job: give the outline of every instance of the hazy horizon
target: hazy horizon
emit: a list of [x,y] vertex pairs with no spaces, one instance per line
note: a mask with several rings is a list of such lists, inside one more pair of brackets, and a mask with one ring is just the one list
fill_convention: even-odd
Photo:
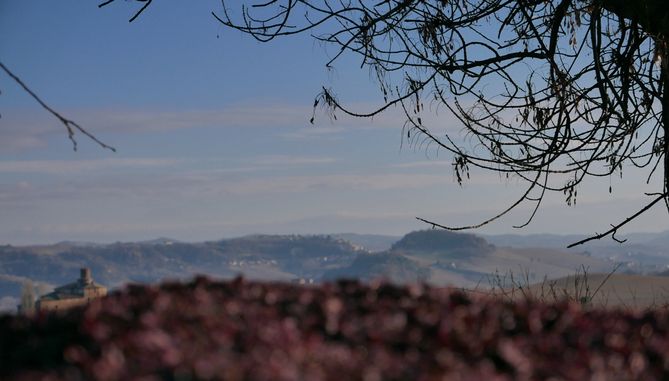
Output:
[[[301,232],[264,232],[260,231],[251,233],[224,235],[217,237],[212,237],[193,240],[185,239],[181,239],[175,236],[138,237],[134,239],[126,240],[116,240],[104,241],[64,239],[59,241],[29,242],[20,243],[4,242],[0,242],[0,246],[7,245],[20,247],[21,246],[47,246],[65,243],[80,244],[107,245],[119,243],[142,243],[163,240],[168,240],[183,243],[193,243],[212,242],[222,240],[256,236],[285,236],[289,235],[310,236],[334,236],[345,235],[376,236],[391,237],[399,239],[410,233],[422,230],[432,230],[428,227],[394,233],[373,233],[345,231]],[[469,234],[479,236],[484,238],[489,237],[513,236],[520,237],[524,237],[541,236],[545,235],[559,237],[590,236],[584,233],[560,234],[547,232],[541,233],[530,233],[520,230],[510,233],[481,233],[475,230],[471,231],[458,231],[457,234]],[[669,230],[664,230],[655,231],[629,232],[619,237],[624,239],[630,236],[634,237],[641,235],[660,235],[669,234]],[[628,242],[619,243],[613,240],[609,237],[605,237],[601,239],[593,241],[593,243],[606,245],[607,244],[614,246],[619,245],[623,245]],[[637,241],[627,240],[631,243],[642,243]]]

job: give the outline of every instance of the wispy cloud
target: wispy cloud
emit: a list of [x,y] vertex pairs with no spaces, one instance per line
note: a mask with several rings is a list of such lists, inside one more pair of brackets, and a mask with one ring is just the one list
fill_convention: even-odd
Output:
[[19,152],[27,149],[40,148],[46,146],[46,140],[49,135],[54,132],[62,133],[66,139],[66,132],[62,125],[59,126],[57,121],[51,119],[46,115],[40,115],[22,110],[2,110],[2,117],[0,120],[0,133],[2,137],[0,140],[0,153],[6,152],[9,153]]
[[6,152],[10,153],[23,151],[23,150],[39,148],[46,146],[46,141],[35,134],[33,135],[23,135],[15,133],[13,134],[9,134],[3,135],[2,139],[0,139],[0,152]]
[[446,184],[448,180],[439,175],[411,174],[391,174],[356,175],[350,174],[321,175],[311,176],[287,176],[265,179],[252,179],[224,185],[223,189],[228,192],[236,194],[252,194],[298,192],[336,190],[341,189],[364,191],[369,190],[413,189],[442,184]]
[[[291,104],[279,101],[275,102],[230,104],[218,109],[191,109],[187,110],[114,108],[102,109],[69,109],[59,110],[70,119],[74,120],[93,134],[107,134],[150,133],[199,128],[278,128],[289,129],[280,132],[279,137],[286,140],[339,139],[343,133],[350,130],[387,128],[402,129],[405,118],[400,109],[392,108],[372,118],[354,118],[340,112],[336,121],[329,119],[321,110],[317,110],[314,125],[309,122],[313,112],[310,105]],[[10,152],[45,146],[49,138],[61,134],[65,139],[66,133],[62,125],[56,120],[46,113],[22,110],[9,110],[4,112],[0,126],[4,138],[0,143],[0,152]],[[422,117],[427,126],[435,131],[442,129],[451,129],[458,125],[454,118],[445,113],[440,115],[434,114],[427,114]],[[350,107],[356,110],[373,109],[372,105],[361,103]]]
[[[75,121],[93,134],[107,134],[150,133],[199,128],[266,128],[287,127],[299,129],[308,127],[311,111],[308,107],[277,103],[267,104],[235,104],[216,109],[186,110],[113,108],[105,109],[70,109],[58,110],[65,116]],[[61,135],[66,138],[66,132],[61,124],[47,113],[14,109],[16,110],[3,110],[0,128],[3,138],[0,142],[0,151],[9,153],[34,148],[46,146],[50,137]]]
[[65,174],[74,174],[86,172],[125,168],[148,168],[172,166],[184,162],[184,159],[158,158],[107,158],[103,159],[79,160],[28,160],[6,161],[0,161],[0,173],[35,173],[54,174],[58,175]]
[[326,164],[330,164],[335,163],[338,159],[331,157],[305,156],[281,155],[268,155],[264,156],[260,156],[250,160],[257,165],[268,166],[302,166]]
[[280,104],[238,104],[224,107],[220,109],[198,110],[181,110],[177,111],[169,110],[92,110],[79,113],[81,123],[106,131],[123,132],[146,132],[208,127],[229,128],[268,127],[305,126],[309,124],[309,108]]
[[[215,158],[201,159],[197,160],[196,169],[189,170],[189,177],[210,178],[217,176],[231,174],[241,174],[264,171],[291,171],[316,166],[325,166],[338,163],[339,159],[327,156],[315,156],[281,155],[265,155],[245,157],[227,158]],[[203,166],[210,167],[205,169]]]
[[[82,123],[104,131],[125,132],[144,132],[207,127],[234,128],[260,128],[291,127],[296,129],[294,137],[335,134],[351,128],[401,128],[404,119],[399,109],[392,109],[371,118],[357,118],[340,113],[337,120],[332,120],[317,109],[313,125],[309,122],[314,110],[308,105],[294,104],[278,102],[248,103],[229,104],[219,109],[180,110],[142,109],[74,110],[69,113]],[[444,120],[438,116],[426,119],[435,122]]]
[[309,126],[307,127],[284,133],[279,134],[280,137],[286,140],[296,140],[294,141],[319,139],[320,140],[338,140],[342,139],[341,135],[347,130],[343,127],[329,126]]
[[100,203],[110,200],[147,200],[169,204],[178,199],[184,202],[195,200],[211,200],[229,197],[248,199],[262,195],[295,194],[313,192],[364,191],[385,191],[401,189],[418,189],[436,185],[444,185],[450,181],[443,176],[420,174],[370,174],[294,175],[267,177],[231,175],[214,170],[210,172],[199,170],[180,173],[153,174],[138,176],[117,175],[93,179],[87,178],[48,184],[29,183],[24,181],[12,184],[0,184],[0,202],[6,206],[29,204],[33,202],[46,203],[64,200],[95,200]]
[[391,167],[396,168],[405,168],[409,169],[420,168],[432,168],[436,167],[441,168],[448,168],[452,167],[452,163],[447,161],[439,160],[430,160],[428,161],[416,161],[404,163],[396,164]]

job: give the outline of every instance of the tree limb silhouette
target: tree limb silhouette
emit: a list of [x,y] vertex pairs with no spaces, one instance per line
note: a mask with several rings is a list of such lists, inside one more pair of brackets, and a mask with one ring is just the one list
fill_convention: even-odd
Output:
[[593,240],[597,240],[605,237],[611,235],[613,239],[617,242],[622,243],[626,241],[615,238],[615,234],[617,233],[619,229],[639,216],[651,208],[657,203],[666,199],[667,195],[665,192],[665,194],[661,194],[634,214],[628,217],[623,221],[615,225],[611,225],[611,229],[610,229],[603,233],[598,233],[595,235],[568,245],[567,247],[570,248],[580,245]]
[[96,143],[103,148],[116,152],[115,148],[106,144],[75,122],[66,118],[49,106],[34,92],[16,75],[11,71],[0,61],[0,68],[11,78],[43,108],[59,120],[65,127],[68,133],[68,137],[72,143],[75,151],[77,150],[77,142],[75,138],[75,133],[78,132],[84,135]]
[[[416,144],[429,143],[451,153],[457,182],[461,184],[470,177],[470,169],[477,168],[515,177],[527,183],[526,192],[500,214],[474,225],[458,227],[447,226],[419,218],[430,225],[452,230],[470,229],[483,226],[505,215],[522,203],[536,203],[526,225],[533,219],[546,192],[562,192],[568,205],[576,205],[578,190],[585,178],[620,175],[625,167],[647,168],[649,181],[656,176],[662,179],[662,196],[631,217],[636,218],[663,199],[669,208],[669,86],[668,63],[669,9],[663,0],[407,0],[383,0],[378,2],[319,0],[274,0],[258,2],[242,2],[240,13],[232,14],[228,1],[222,0],[222,11],[214,14],[218,22],[264,41],[306,32],[337,50],[326,65],[330,66],[346,53],[356,56],[374,75],[384,100],[380,106],[362,112],[346,107],[331,90],[323,88],[316,101],[332,115],[339,112],[358,117],[374,116],[393,106],[399,106],[406,117],[404,128],[408,140]],[[463,126],[464,138],[448,132],[437,132],[425,122],[425,102],[447,109]],[[603,235],[615,234],[624,222]],[[665,170],[656,171],[661,163]]]

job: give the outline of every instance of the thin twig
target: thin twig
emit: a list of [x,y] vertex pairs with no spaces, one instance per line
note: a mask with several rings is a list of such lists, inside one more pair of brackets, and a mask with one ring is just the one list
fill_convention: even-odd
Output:
[[[144,5],[133,17],[129,19],[129,22],[132,22],[143,13],[146,8],[151,4],[152,0],[148,0]],[[143,1],[141,0],[136,0],[139,1]]]
[[[134,16],[129,19],[129,22],[132,22],[140,16],[150,4],[151,4],[152,0],[134,0],[136,1],[145,3],[140,9],[140,10],[136,12]],[[110,4],[116,0],[106,0],[98,5],[99,9]]]
[[50,107],[40,98],[16,75],[12,72],[0,61],[0,68],[15,81],[34,99],[46,110],[58,119],[65,127],[68,133],[68,137],[72,143],[75,151],[77,150],[77,142],[75,138],[75,130],[85,135],[103,148],[116,152],[115,148],[104,143],[75,122],[62,116],[62,115]]
[[617,272],[617,271],[622,265],[622,263],[618,263],[606,276],[595,290],[590,299],[593,300],[594,298],[598,293],[602,287],[609,279],[613,274]]
[[593,240],[597,240],[607,236],[611,234],[615,234],[620,228],[628,223],[651,208],[658,202],[662,200],[669,195],[667,193],[663,193],[651,202],[638,211],[634,214],[628,217],[623,221],[616,225],[612,225],[612,228],[603,233],[594,235],[590,237],[571,244],[566,247],[570,248],[577,246]]

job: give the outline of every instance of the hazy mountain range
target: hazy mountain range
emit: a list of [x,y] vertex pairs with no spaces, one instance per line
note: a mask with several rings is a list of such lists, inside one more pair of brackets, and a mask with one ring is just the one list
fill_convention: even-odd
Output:
[[506,246],[520,248],[533,248],[537,247],[550,248],[576,253],[580,253],[598,258],[603,258],[616,262],[622,262],[628,264],[627,268],[635,272],[645,274],[665,271],[669,262],[669,231],[658,233],[641,233],[621,234],[616,237],[626,242],[620,243],[616,242],[610,238],[595,240],[568,250],[567,245],[588,237],[584,235],[558,235],[546,234],[524,235],[496,235],[484,236],[486,240],[498,246]]
[[[0,305],[5,309],[13,309],[23,283],[31,280],[44,290],[76,280],[80,267],[90,267],[95,280],[111,288],[119,287],[127,283],[152,283],[167,279],[187,279],[198,273],[218,278],[229,278],[239,275],[254,279],[291,281],[301,279],[318,281],[337,278],[386,279],[396,282],[422,281],[437,285],[453,285],[461,287],[485,287],[513,273],[531,282],[567,276],[584,267],[591,273],[608,272],[618,263],[636,256],[656,265],[661,271],[669,262],[669,258],[662,243],[669,238],[668,233],[644,237],[646,243],[633,243],[629,245],[593,245],[570,251],[562,248],[575,237],[543,236],[480,236],[437,230],[412,232],[403,237],[351,234],[305,236],[295,235],[255,235],[209,242],[187,243],[165,238],[133,243],[100,244],[77,242],[62,242],[52,245],[30,246],[0,246]],[[635,268],[634,261],[623,270]]]

